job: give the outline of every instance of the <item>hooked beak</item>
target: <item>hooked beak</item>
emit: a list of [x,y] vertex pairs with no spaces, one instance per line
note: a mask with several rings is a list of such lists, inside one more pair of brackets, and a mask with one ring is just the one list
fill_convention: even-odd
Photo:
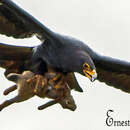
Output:
[[97,74],[95,69],[91,71],[89,70],[84,69],[83,71],[86,77],[88,77],[93,83],[97,77]]

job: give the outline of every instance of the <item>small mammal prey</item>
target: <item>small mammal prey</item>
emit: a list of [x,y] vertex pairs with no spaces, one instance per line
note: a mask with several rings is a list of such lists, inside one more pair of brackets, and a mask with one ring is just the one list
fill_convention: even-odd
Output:
[[58,79],[53,80],[57,74],[53,72],[47,72],[44,76],[40,75],[35,75],[33,72],[29,71],[25,71],[21,74],[11,73],[6,77],[10,80],[16,83],[17,84],[9,88],[4,91],[4,95],[6,95],[15,90],[18,89],[18,95],[13,98],[9,100],[4,101],[0,106],[0,111],[6,107],[14,103],[22,102],[29,99],[34,96],[38,96],[42,98],[46,98],[45,97],[53,99],[53,100],[43,105],[38,107],[39,110],[45,109],[46,108],[57,103],[59,103],[64,109],[68,109],[72,111],[74,111],[76,108],[75,102],[72,96],[71,97],[70,89],[67,83],[65,82],[64,81],[62,74],[59,74]]

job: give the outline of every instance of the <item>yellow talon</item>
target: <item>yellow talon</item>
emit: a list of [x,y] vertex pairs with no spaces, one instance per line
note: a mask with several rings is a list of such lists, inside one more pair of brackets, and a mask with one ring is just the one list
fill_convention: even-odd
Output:
[[25,81],[27,81],[28,84],[32,79],[29,79]]
[[55,81],[59,79],[61,75],[61,74],[58,73],[53,79],[53,81]]
[[37,79],[36,85],[34,91],[34,93],[37,93],[38,92],[38,88],[40,81],[40,75],[36,75]]
[[34,89],[34,93],[37,93],[37,91],[38,90]]
[[59,81],[57,84],[56,86],[55,84],[55,89],[57,89],[61,88],[61,83],[62,85],[63,81]]
[[42,88],[45,84],[44,80],[43,79],[42,82]]

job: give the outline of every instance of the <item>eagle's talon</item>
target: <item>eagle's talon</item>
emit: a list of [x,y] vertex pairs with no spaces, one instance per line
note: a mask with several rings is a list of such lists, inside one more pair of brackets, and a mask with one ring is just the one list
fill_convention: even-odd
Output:
[[36,95],[38,93],[37,89],[35,89],[34,92]]
[[32,79],[29,79],[25,81],[28,83],[31,82]]
[[56,81],[61,77],[61,74],[59,73],[51,80],[55,82]]
[[61,87],[62,81],[59,81],[59,83],[55,85],[55,89],[59,89]]
[[28,83],[30,83],[33,79],[34,81],[34,77],[32,78],[31,78],[25,81]]

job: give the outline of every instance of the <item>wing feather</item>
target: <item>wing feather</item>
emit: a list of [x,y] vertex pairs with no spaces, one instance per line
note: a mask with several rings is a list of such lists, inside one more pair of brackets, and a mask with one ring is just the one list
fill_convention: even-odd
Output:
[[15,46],[6,44],[0,43],[0,60],[25,60],[31,57],[32,53],[32,51],[33,47],[19,46]]
[[4,68],[6,70],[4,74],[5,74],[6,77],[8,75],[6,74],[13,73],[22,73],[24,70],[29,69],[28,66],[28,65],[30,61],[30,59],[32,55],[33,47],[24,47],[9,45],[1,43],[0,44],[0,67]]
[[54,34],[52,31],[51,31],[37,20],[32,16],[26,12],[18,6],[13,2],[10,0],[0,0],[0,34],[4,34],[8,36],[11,36],[15,38],[27,38],[32,36],[36,34],[43,38],[52,38]]
[[98,78],[97,79],[102,82],[105,82],[107,85],[112,86],[118,89],[122,89],[120,90],[130,93],[130,62],[123,61],[116,59],[104,56],[99,56],[99,55],[92,60],[94,60],[94,64],[95,64],[98,76]]

